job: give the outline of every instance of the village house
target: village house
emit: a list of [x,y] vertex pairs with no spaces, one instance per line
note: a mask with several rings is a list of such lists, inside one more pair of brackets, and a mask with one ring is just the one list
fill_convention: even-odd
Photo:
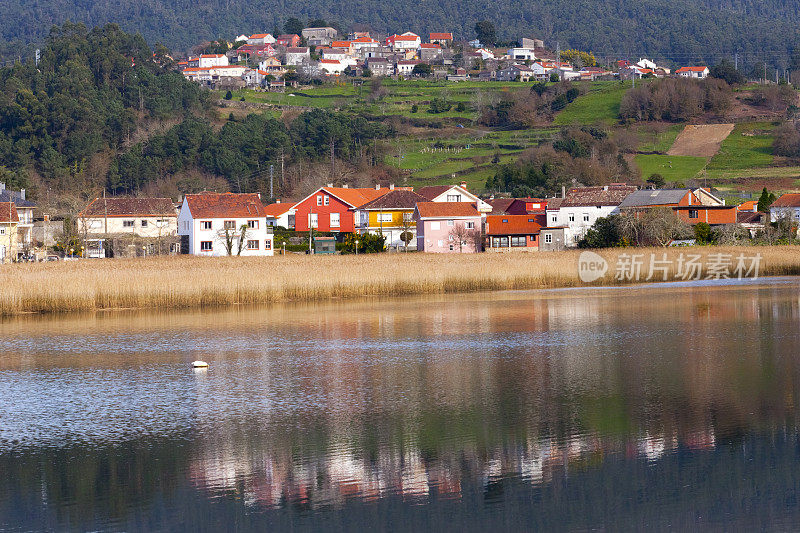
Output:
[[238,82],[244,87],[243,76],[248,69],[246,66],[234,65],[205,68],[187,68],[182,72],[186,79],[208,85],[212,86],[221,83],[227,83],[234,85]]
[[396,63],[397,75],[409,76],[411,75],[415,66],[421,63],[421,61],[415,60],[401,60]]
[[259,69],[265,72],[269,75],[280,77],[284,75],[286,71],[281,62],[277,58],[273,57],[270,57],[263,60],[259,63]]
[[266,222],[268,227],[281,227],[285,229],[294,229],[295,212],[292,207],[293,203],[285,203],[277,202],[266,206],[265,205]]
[[549,200],[537,198],[497,198],[486,201],[492,208],[491,215],[503,214],[525,215],[532,214],[545,214]]
[[702,79],[706,78],[709,74],[709,69],[705,66],[689,66],[685,67],[682,67],[675,71],[676,75],[687,78]]
[[316,27],[314,28],[304,28],[301,33],[302,37],[306,39],[309,46],[329,46],[334,39],[339,35],[336,29],[331,27]]
[[355,232],[355,212],[357,208],[389,192],[389,188],[355,188],[326,186],[320,188],[316,191],[292,206],[295,212],[295,231],[307,231],[311,228],[326,232]]
[[18,241],[18,223],[19,221],[16,207],[13,202],[0,202],[0,263],[9,263],[17,258],[19,253]]
[[295,34],[285,34],[277,37],[274,43],[279,46],[283,46],[288,48],[297,47],[299,46],[301,40],[299,35]]
[[566,194],[559,204],[550,199],[546,208],[547,218],[547,227],[564,227],[564,246],[569,247],[574,247],[592,225],[600,218],[619,213],[619,205],[627,196],[636,191],[636,187],[618,183],[604,186],[571,188]]
[[466,253],[479,252],[479,239],[471,238],[471,232],[481,232],[482,215],[472,204],[464,202],[417,202],[413,217],[416,222],[417,250],[432,253]]
[[383,234],[386,238],[385,242],[387,247],[403,248],[405,243],[403,238],[405,234],[409,249],[416,250],[416,224],[413,218],[414,211],[418,202],[427,202],[426,198],[406,188],[394,188],[390,185],[390,191],[382,196],[359,207],[356,212],[356,232],[363,233]]
[[194,58],[189,58],[187,65],[188,68],[208,68],[212,67],[225,66],[229,65],[228,57],[224,54],[204,54]]
[[255,34],[250,36],[247,40],[247,45],[257,45],[274,44],[277,40],[270,34]]
[[342,61],[351,56],[349,55],[348,49],[342,48],[318,48],[316,51],[322,59],[331,60]]
[[400,35],[392,35],[386,39],[386,44],[391,47],[395,51],[403,51],[410,50],[416,52],[422,42],[419,36],[411,32],[407,32]]
[[531,48],[515,47],[507,50],[507,56],[511,59],[517,61],[535,61],[536,59],[535,51]]
[[319,69],[327,75],[340,76],[338,75],[342,74],[349,65],[343,61],[336,60],[330,59],[321,59],[318,63]]
[[461,185],[456,185],[428,186],[420,188],[417,193],[426,198],[431,202],[459,202],[472,204],[481,213],[490,213],[492,210],[492,206],[467,190],[466,182],[461,182]]
[[285,60],[285,64],[288,66],[292,65],[296,66],[310,61],[310,53],[308,47],[291,47],[286,49]]
[[442,46],[449,47],[453,40],[453,34],[449,32],[434,32],[429,34],[429,43],[434,44],[438,44]]
[[221,256],[230,255],[253,256],[273,256],[273,231],[267,227],[265,210],[258,194],[252,193],[245,194],[204,192],[185,196],[178,217],[178,233],[181,238],[181,253],[202,256]]
[[467,71],[463,68],[456,68],[453,74],[448,74],[446,78],[448,81],[452,81],[457,82],[467,81],[469,78]]
[[540,233],[541,228],[546,225],[546,214],[542,212],[537,214],[490,214],[486,216],[484,227],[487,241],[487,251],[538,251],[539,247]]
[[238,63],[246,62],[248,59],[255,58],[259,59],[273,57],[276,53],[276,49],[271,45],[267,44],[265,45],[244,45],[236,50],[230,51],[229,54],[234,54]]
[[687,223],[693,225],[703,222],[711,225],[732,224],[737,222],[738,207],[734,205],[726,206],[723,201],[717,198],[705,189],[644,189],[633,193],[622,201],[619,207],[621,213],[639,212],[646,209],[659,208],[670,208],[678,218]]
[[386,58],[378,57],[372,57],[365,60],[365,65],[371,72],[373,76],[380,77],[392,76],[394,73],[394,65],[389,62]]
[[442,57],[442,48],[437,44],[431,44],[421,43],[419,51],[420,59],[425,62],[429,63],[437,60]]
[[[161,239],[169,244],[171,253],[177,251],[177,245],[169,238],[177,235],[177,212],[170,198],[137,198],[117,197],[115,198],[95,198],[78,214],[77,221],[78,231],[87,243],[87,257],[99,258],[132,253],[127,248],[134,246],[134,241],[144,243]],[[137,255],[137,251],[133,250],[132,255]]]
[[525,82],[530,81],[534,74],[530,67],[524,65],[514,64],[506,68],[498,70],[496,76],[497,81],[518,81]]
[[340,53],[345,53],[348,57],[352,55],[354,51],[353,43],[350,41],[333,41],[330,47],[336,50]]
[[[34,210],[37,206],[26,198],[26,189],[21,189],[18,191],[7,189],[5,183],[0,182],[0,202],[5,203],[12,203],[16,212],[17,221],[16,226],[17,236],[16,241],[18,249],[15,255],[18,256],[30,252],[33,246]],[[9,219],[6,223],[10,223]]]
[[800,220],[800,194],[794,193],[788,193],[780,196],[770,207],[770,222],[776,222],[784,218],[791,220],[796,223]]
[[381,44],[376,40],[366,37],[362,37],[351,41],[350,40],[353,53],[358,55],[358,56],[363,58],[368,56],[369,53],[374,52],[381,48]]

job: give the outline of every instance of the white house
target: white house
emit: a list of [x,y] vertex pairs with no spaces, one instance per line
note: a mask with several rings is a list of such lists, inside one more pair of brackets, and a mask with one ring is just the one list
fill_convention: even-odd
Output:
[[401,60],[397,62],[396,67],[397,73],[404,76],[408,76],[412,74],[414,67],[421,62],[417,60]]
[[492,206],[467,190],[466,183],[462,181],[460,185],[425,186],[419,189],[417,193],[425,197],[431,202],[464,202],[474,204],[477,210],[481,213],[489,213],[493,210]]
[[708,67],[704,66],[690,66],[686,67],[682,67],[675,72],[678,76],[689,78],[704,79],[709,75],[709,71]]
[[558,207],[554,209],[549,202],[546,212],[547,227],[565,227],[565,244],[569,247],[574,247],[592,225],[600,218],[619,213],[619,206],[626,197],[637,190],[635,186],[630,186],[623,184],[612,184],[605,186],[574,188],[568,191]]
[[250,36],[247,40],[247,44],[251,45],[255,45],[274,44],[276,41],[275,37],[270,34],[255,34]]
[[412,50],[416,51],[421,43],[421,37],[411,32],[407,32],[400,35],[393,35],[387,38],[387,44],[395,51],[403,51]]
[[286,203],[276,202],[265,207],[267,226],[275,226],[290,229],[294,229],[294,221],[295,211],[292,203]]
[[337,60],[329,59],[321,59],[319,62],[319,69],[328,75],[332,75],[337,76],[344,72],[348,65],[346,62]]
[[309,61],[310,59],[310,52],[308,47],[290,47],[286,49],[285,61],[286,65],[300,65]]
[[530,48],[517,47],[508,49],[507,54],[511,60],[523,61],[527,60],[534,61],[536,58],[534,50]]
[[224,54],[204,54],[199,56],[198,65],[196,65],[200,68],[209,68],[214,67],[225,66],[229,65],[228,57]]
[[794,193],[787,193],[779,197],[770,207],[770,221],[775,222],[782,218],[791,218],[795,222],[800,221],[800,194]]
[[[240,255],[245,256],[273,256],[273,233],[267,224],[265,209],[258,194],[253,193],[245,194],[204,192],[185,196],[178,217],[178,233],[181,237],[181,252],[193,255],[208,256]],[[227,250],[230,241],[231,252]]]
[[156,238],[176,235],[177,227],[177,213],[170,198],[134,198],[116,197],[114,198],[95,198],[78,215],[78,231],[82,234],[94,235],[111,234],[128,234],[140,237]]

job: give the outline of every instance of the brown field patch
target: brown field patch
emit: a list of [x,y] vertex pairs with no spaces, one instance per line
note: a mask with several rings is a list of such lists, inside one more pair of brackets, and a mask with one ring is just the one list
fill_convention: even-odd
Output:
[[712,157],[717,153],[722,143],[734,129],[734,124],[707,124],[705,125],[687,125],[684,129],[678,136],[667,154],[677,156]]

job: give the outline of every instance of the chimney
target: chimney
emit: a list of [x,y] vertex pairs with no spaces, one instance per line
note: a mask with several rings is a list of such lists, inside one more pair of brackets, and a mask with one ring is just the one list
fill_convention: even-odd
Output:
[[461,181],[460,183],[460,187],[465,190],[467,189],[467,182],[465,181]]
[[20,196],[21,200],[25,200],[26,198],[26,191],[23,187],[20,191]]
[[280,204],[281,202],[281,200],[280,199],[276,199],[275,203]]
[[381,188],[379,183],[376,183],[375,186],[375,190],[380,190],[380,188]]
[[44,214],[43,217],[44,222],[49,222],[50,218],[50,215],[48,214]]
[[5,189],[5,184],[4,182],[0,182],[0,193],[2,193]]
[[395,185],[396,184],[392,183],[389,186],[390,191],[395,189]]
[[342,186],[342,188],[346,188],[345,189],[349,188],[349,185],[346,183],[345,182]]
[[565,198],[565,194],[566,194],[565,186],[562,186],[562,191],[561,189],[562,194],[561,199]]
[[331,188],[333,187],[333,183],[327,183],[327,187]]

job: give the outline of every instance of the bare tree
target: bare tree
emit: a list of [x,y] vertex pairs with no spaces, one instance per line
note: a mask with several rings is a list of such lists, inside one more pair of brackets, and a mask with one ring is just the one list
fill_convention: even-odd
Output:
[[220,238],[222,241],[228,256],[234,256],[234,248],[236,248],[236,256],[240,256],[242,251],[245,247],[249,228],[247,224],[242,224],[239,229],[238,238],[235,229],[227,227],[219,233]]
[[474,228],[476,229],[469,230],[467,240],[474,248],[475,253],[481,252],[483,248],[485,237],[480,228]]
[[401,229],[400,239],[404,244],[404,251],[407,252],[408,245],[411,241],[413,237],[412,229],[416,228],[416,223],[411,216],[405,216],[411,213],[404,213],[402,217],[399,225]]
[[464,223],[457,223],[450,229],[449,234],[451,241],[455,241],[458,247],[459,254],[461,253],[465,244],[466,246],[470,231]]

